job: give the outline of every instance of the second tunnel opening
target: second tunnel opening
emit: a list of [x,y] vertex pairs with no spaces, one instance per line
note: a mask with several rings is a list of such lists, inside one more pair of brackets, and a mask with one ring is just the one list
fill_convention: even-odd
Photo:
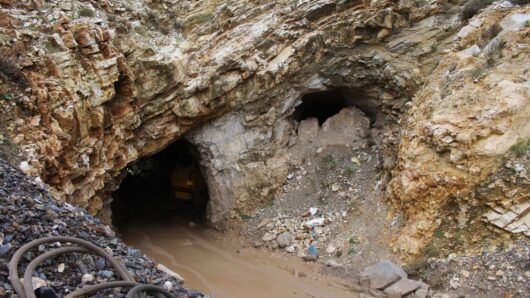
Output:
[[299,121],[311,118],[317,118],[320,126],[329,118],[339,113],[341,109],[347,107],[345,99],[339,90],[330,90],[326,91],[306,94],[302,97],[302,103],[296,107],[293,117],[295,121],[299,122]]
[[209,198],[207,186],[201,172],[198,152],[192,144],[184,140],[178,140],[163,150],[153,155],[140,159],[126,168],[125,175],[119,187],[112,195],[113,199],[111,207],[113,225],[119,229],[128,225],[134,221],[157,221],[170,220],[177,217],[181,219],[197,222],[204,221],[205,213]]

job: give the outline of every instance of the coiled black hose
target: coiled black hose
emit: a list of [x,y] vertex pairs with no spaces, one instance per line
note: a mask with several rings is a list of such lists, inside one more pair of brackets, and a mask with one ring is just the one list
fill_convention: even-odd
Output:
[[[32,276],[34,271],[43,261],[65,253],[81,253],[98,255],[102,257],[111,264],[123,281],[115,281],[107,282],[95,285],[85,286],[65,296],[65,298],[73,298],[95,293],[104,289],[120,287],[127,287],[132,288],[127,295],[127,297],[134,297],[135,294],[144,291],[161,293],[166,297],[175,297],[167,291],[159,287],[152,285],[142,284],[135,282],[132,276],[123,265],[104,250],[97,246],[87,241],[75,237],[59,236],[53,236],[51,237],[46,237],[34,240],[24,245],[17,250],[11,259],[8,265],[9,273],[9,279],[16,293],[22,298],[35,298],[32,285]],[[39,245],[49,243],[54,243],[57,242],[70,243],[79,245],[60,248],[47,252],[37,257],[29,263],[24,273],[23,283],[19,280],[18,268],[19,262],[22,256],[29,250]]]

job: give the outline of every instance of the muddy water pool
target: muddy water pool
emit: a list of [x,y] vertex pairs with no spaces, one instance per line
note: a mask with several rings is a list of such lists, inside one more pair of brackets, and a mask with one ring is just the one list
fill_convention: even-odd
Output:
[[120,231],[123,239],[127,244],[142,250],[146,254],[181,275],[185,280],[185,287],[196,289],[215,298],[242,297],[358,297],[358,294],[351,289],[341,280],[320,273],[321,264],[307,263],[296,257],[278,253],[274,253],[242,245],[239,241],[215,231],[190,226],[185,223],[172,221],[157,223],[136,223]]

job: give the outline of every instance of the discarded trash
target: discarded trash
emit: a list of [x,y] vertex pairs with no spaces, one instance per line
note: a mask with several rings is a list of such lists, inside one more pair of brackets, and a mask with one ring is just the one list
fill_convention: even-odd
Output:
[[325,221],[325,219],[323,218],[316,218],[305,222],[304,225],[310,227],[323,226]]
[[318,257],[318,250],[316,246],[312,244],[308,247],[308,254],[313,257]]
[[318,208],[314,207],[310,207],[309,210],[310,215],[313,216],[317,214],[318,212]]

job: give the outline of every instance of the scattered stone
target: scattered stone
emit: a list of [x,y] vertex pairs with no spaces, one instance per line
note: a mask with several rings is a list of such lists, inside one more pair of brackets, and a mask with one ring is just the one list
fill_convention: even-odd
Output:
[[11,248],[11,244],[10,243],[6,243],[8,244],[0,245],[0,256],[2,256],[8,253]]
[[184,282],[185,280],[184,278],[177,273],[167,267],[161,263],[157,264],[156,268],[161,271],[171,276],[180,281]]
[[276,239],[277,237],[277,235],[273,233],[269,232],[267,232],[267,234],[266,232],[262,238],[263,241],[268,242],[269,242]]
[[401,279],[384,290],[384,292],[388,294],[392,297],[401,297],[411,293],[420,288],[422,284],[420,282],[412,280],[405,278]]
[[128,254],[129,254],[135,257],[141,257],[142,254],[140,250],[133,248],[128,248]]
[[89,273],[85,274],[84,274],[81,279],[84,284],[94,281],[94,276],[91,274],[87,274]]
[[260,229],[265,226],[269,223],[270,223],[270,219],[264,219],[257,225],[257,229]]
[[416,290],[413,295],[412,297],[415,298],[427,298],[427,297],[429,293],[429,289],[419,288],[421,289]]
[[342,267],[342,265],[336,261],[331,259],[326,261],[326,266],[330,267],[334,267],[334,268],[338,267]]
[[62,263],[58,265],[57,271],[60,273],[64,272],[65,266],[65,265],[66,264]]
[[466,278],[469,278],[470,274],[468,271],[464,270],[462,270],[461,273],[462,276]]
[[459,281],[459,278],[455,276],[453,277],[449,280],[449,284],[452,289],[457,289],[462,286],[461,285]]
[[504,272],[502,270],[498,270],[496,273],[496,276],[499,277],[503,277],[504,276]]
[[95,266],[98,271],[103,270],[105,268],[106,264],[106,263],[105,259],[101,258],[98,258],[96,262],[95,261]]
[[328,247],[326,249],[326,253],[330,255],[335,253],[337,249],[336,247],[332,245],[328,245]]
[[110,279],[114,274],[111,270],[103,270],[99,272],[99,275],[104,278],[106,279]]
[[173,284],[169,281],[165,281],[163,285],[164,289],[168,290],[166,291],[171,291],[173,288]]
[[277,236],[276,241],[277,241],[280,248],[283,248],[289,246],[291,243],[291,234],[288,232],[284,232]]
[[[32,284],[33,290],[35,290],[39,288],[47,286],[47,285],[46,281],[38,277],[32,277]],[[23,283],[23,279],[21,277],[20,281]]]

